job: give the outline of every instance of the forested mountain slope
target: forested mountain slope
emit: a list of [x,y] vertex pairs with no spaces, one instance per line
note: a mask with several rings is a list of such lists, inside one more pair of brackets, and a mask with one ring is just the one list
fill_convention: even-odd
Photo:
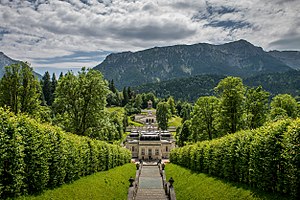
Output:
[[[142,85],[134,88],[134,90],[140,93],[145,92],[152,92],[159,97],[165,97],[172,96],[176,99],[186,100],[190,101],[194,101],[200,96],[206,96],[215,94],[213,88],[217,86],[218,82],[226,76],[219,75],[199,75],[194,77],[171,79],[173,80],[163,81],[159,83],[151,83]],[[283,93],[287,93],[296,96],[300,96],[300,71],[289,71],[282,73],[276,73],[264,74],[256,76],[243,79],[244,84],[250,87],[262,85],[263,88],[271,93],[272,96],[278,94]]]
[[136,86],[145,83],[158,82],[180,77],[188,77],[203,74],[233,75],[236,76],[247,77],[266,73],[279,72],[283,72],[293,69],[280,60],[264,51],[261,47],[257,47],[243,39],[238,41],[232,42],[220,45],[213,45],[205,43],[201,43],[192,45],[179,45],[163,47],[158,47],[136,52],[131,52],[115,53],[108,55],[104,61],[94,68],[101,71],[106,79],[115,81],[116,85],[119,89],[125,86]]

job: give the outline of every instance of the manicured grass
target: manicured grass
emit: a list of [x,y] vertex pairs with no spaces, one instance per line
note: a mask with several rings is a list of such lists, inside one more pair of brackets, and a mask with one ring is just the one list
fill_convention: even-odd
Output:
[[289,199],[275,194],[268,194],[248,187],[242,184],[231,183],[207,175],[202,173],[197,173],[185,168],[179,166],[174,164],[167,164],[165,170],[168,181],[171,176],[174,180],[174,186],[177,200],[185,200],[189,199],[198,200],[206,199],[217,200],[228,199],[232,200],[247,199],[247,200],[258,199],[272,200]]
[[47,190],[42,194],[38,196],[33,196],[21,197],[17,199],[19,200],[23,199],[26,200],[74,200],[98,199],[104,200],[123,199],[127,199],[127,196],[129,184],[128,180],[131,176],[135,177],[135,168],[134,164],[127,164],[107,171],[100,172],[89,176],[84,177],[70,184],[66,184],[58,188],[51,190]]
[[115,112],[117,112],[123,114],[125,111],[123,107],[108,107],[107,109],[110,113]]
[[132,121],[130,117],[128,117],[128,125],[131,126],[140,127],[145,126],[143,124],[138,122]]
[[174,115],[169,121],[168,125],[170,126],[174,126],[177,127],[181,125],[182,118],[181,118],[177,116],[174,117]]

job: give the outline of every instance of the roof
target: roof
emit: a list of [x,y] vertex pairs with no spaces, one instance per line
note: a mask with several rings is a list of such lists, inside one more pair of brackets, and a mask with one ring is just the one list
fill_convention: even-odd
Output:
[[141,141],[146,140],[160,140],[160,136],[157,134],[149,134],[145,135],[141,135],[140,139]]

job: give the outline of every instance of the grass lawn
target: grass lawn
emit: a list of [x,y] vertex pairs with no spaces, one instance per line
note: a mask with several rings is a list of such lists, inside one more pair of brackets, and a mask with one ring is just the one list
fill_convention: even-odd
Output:
[[144,126],[142,123],[136,122],[130,119],[132,118],[128,117],[128,126],[131,126],[140,127]]
[[174,164],[167,164],[165,170],[168,181],[171,176],[174,180],[174,186],[177,200],[185,200],[189,199],[198,200],[206,199],[215,200],[234,200],[245,199],[249,200],[256,199],[272,200],[289,199],[275,194],[268,194],[248,187],[242,184],[238,184],[225,181],[217,178],[211,177],[205,174],[201,173],[197,173],[185,168],[179,166]]
[[169,126],[173,126],[177,127],[181,125],[182,118],[181,118],[177,116],[176,117],[172,117],[169,121],[168,126],[171,127]]
[[96,199],[103,200],[116,200],[127,199],[127,195],[128,191],[129,183],[128,179],[131,177],[135,177],[135,168],[134,164],[125,164],[127,165],[120,166],[107,171],[100,172],[89,176],[84,177],[70,184],[65,184],[58,188],[51,190],[47,190],[42,194],[37,196],[33,196],[21,197],[17,199],[19,200],[23,199],[26,200],[84,200],[88,199],[92,200]]
[[125,111],[123,107],[108,107],[107,109],[110,113],[115,112],[123,114],[125,113]]

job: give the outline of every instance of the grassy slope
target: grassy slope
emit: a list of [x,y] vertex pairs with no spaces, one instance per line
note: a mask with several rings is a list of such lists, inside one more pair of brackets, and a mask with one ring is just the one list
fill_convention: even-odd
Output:
[[177,127],[181,125],[182,118],[181,118],[177,116],[175,117],[173,116],[169,121],[168,126],[171,127],[169,126],[173,126]]
[[114,112],[121,113],[121,114],[125,113],[125,111],[123,107],[108,107],[107,109],[110,113]]
[[145,126],[143,124],[135,121],[132,121],[130,117],[128,117],[128,126],[132,126],[139,127]]
[[[125,111],[123,107],[108,107],[107,109],[110,113],[115,112],[116,112],[122,115],[126,112]],[[139,127],[144,125],[138,122],[132,121],[130,117],[128,117],[128,125],[130,126],[134,126]]]
[[52,190],[48,190],[44,193],[38,196],[31,196],[18,198],[18,200],[22,199],[27,200],[64,200],[74,200],[97,199],[105,200],[120,199],[127,199],[127,193],[129,185],[128,179],[135,176],[135,166],[132,164],[127,164],[122,166],[106,171],[101,172],[88,176],[82,178],[70,184],[66,184],[58,188]]
[[174,185],[176,196],[178,200],[185,200],[190,199],[197,200],[208,199],[223,200],[231,199],[229,200],[242,199],[248,199],[246,200],[259,199],[274,200],[285,199],[282,197],[278,196],[275,194],[267,194],[253,189],[245,186],[241,184],[236,184],[223,181],[223,180],[207,176],[206,174],[201,173],[197,173],[185,168],[179,166],[174,164],[167,164],[165,169],[166,171],[167,181],[171,177],[175,180]]

